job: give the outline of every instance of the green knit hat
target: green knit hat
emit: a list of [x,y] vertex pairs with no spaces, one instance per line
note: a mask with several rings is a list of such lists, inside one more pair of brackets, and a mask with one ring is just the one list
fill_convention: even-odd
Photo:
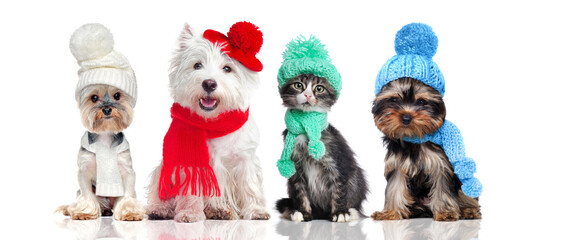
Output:
[[326,78],[331,85],[335,90],[337,98],[342,87],[341,77],[340,74],[332,63],[328,53],[323,44],[313,35],[308,39],[307,39],[301,35],[287,44],[287,48],[283,54],[283,62],[279,70],[277,78],[279,86],[278,87],[279,89],[286,84],[286,82],[293,78],[303,74],[313,74],[320,77]]

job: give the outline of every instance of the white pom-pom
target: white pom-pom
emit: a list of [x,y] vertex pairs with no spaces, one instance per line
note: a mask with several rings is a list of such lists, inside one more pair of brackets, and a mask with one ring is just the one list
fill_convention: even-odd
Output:
[[104,25],[97,23],[92,23],[83,25],[74,32],[70,40],[70,49],[72,53],[78,61],[81,61],[95,59],[103,57],[110,53],[113,50],[114,42],[113,36],[109,30]]

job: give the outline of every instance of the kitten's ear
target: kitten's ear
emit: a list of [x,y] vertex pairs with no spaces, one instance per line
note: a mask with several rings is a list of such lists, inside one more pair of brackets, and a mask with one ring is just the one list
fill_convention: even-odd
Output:
[[179,47],[182,49],[187,47],[187,43],[194,35],[194,31],[188,23],[185,23],[182,31],[179,37]]

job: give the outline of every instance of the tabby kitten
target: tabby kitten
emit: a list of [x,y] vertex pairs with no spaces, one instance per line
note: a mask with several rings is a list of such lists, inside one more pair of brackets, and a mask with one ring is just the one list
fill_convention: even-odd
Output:
[[[308,152],[308,143],[306,134],[299,135],[296,139],[296,143],[291,158],[295,165],[296,173],[288,179],[288,197],[277,201],[276,206],[282,217],[297,222],[315,219],[326,219],[336,222],[346,222],[358,219],[362,214],[361,202],[366,199],[367,185],[362,169],[358,165],[351,150],[346,141],[336,128],[329,124],[327,128],[321,132],[321,140],[325,145],[325,155],[319,161],[312,158]],[[288,81],[280,90],[280,94],[283,101],[283,105],[290,109],[301,110],[307,112],[320,112],[327,113],[336,101],[337,97],[333,88],[326,79],[312,74],[303,74]],[[288,130],[284,130],[283,134],[285,141]]]

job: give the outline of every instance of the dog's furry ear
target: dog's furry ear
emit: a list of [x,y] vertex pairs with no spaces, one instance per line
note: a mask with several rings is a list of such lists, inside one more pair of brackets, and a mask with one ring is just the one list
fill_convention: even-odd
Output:
[[188,23],[185,23],[182,31],[179,37],[179,47],[182,49],[186,47],[187,47],[187,41],[192,38],[193,38],[194,34],[194,31]]

